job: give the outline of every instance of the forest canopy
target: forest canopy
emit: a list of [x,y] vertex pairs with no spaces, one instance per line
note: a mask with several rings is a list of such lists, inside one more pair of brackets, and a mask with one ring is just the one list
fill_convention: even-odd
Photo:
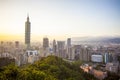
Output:
[[0,80],[97,80],[93,75],[86,73],[82,70],[79,67],[81,63],[82,62],[68,62],[64,60],[61,58],[54,56],[47,56],[49,57],[42,58],[38,61],[37,61],[33,64],[27,64],[23,66],[20,66],[20,67],[13,64],[8,65],[0,68]]

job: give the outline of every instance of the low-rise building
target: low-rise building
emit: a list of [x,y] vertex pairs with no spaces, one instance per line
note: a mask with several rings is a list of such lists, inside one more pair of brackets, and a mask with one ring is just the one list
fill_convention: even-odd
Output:
[[119,67],[119,63],[107,63],[106,66],[106,70],[111,72],[118,73]]
[[37,50],[28,50],[26,51],[27,59],[28,64],[29,63],[33,63],[33,62],[38,60],[39,57],[38,52]]
[[94,62],[103,62],[103,56],[101,55],[92,55],[91,57],[91,61]]

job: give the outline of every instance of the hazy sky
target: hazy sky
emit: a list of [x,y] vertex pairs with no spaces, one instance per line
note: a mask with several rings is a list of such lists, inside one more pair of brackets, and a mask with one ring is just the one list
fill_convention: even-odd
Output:
[[27,15],[28,12],[29,14],[31,25],[31,29],[32,29],[31,33],[32,35],[32,39],[38,39],[45,36],[58,38],[81,36],[119,36],[120,34],[120,0],[0,0],[0,39],[9,39],[7,38],[14,39],[24,39],[25,23]]

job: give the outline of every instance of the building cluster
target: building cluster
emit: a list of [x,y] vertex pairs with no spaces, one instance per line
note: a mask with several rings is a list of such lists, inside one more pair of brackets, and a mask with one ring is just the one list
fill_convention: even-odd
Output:
[[53,55],[63,58],[71,60],[79,60],[86,61],[90,61],[91,57],[90,59],[91,56],[90,49],[87,47],[80,45],[72,45],[71,42],[72,42],[70,37],[69,39],[68,37],[67,41],[59,41],[53,40],[52,45],[48,45],[51,43],[49,43],[49,39],[47,38],[43,38],[43,55],[44,57],[49,55]]
[[71,60],[79,60],[87,62],[91,61],[93,62],[104,63],[106,64],[112,62],[116,62],[120,61],[118,60],[120,55],[120,46],[116,45],[118,46],[115,45],[104,47],[104,44],[103,46],[95,45],[93,46],[89,45],[85,44],[87,45],[72,44],[72,42],[71,38],[69,38],[65,41],[60,41],[52,40],[54,41],[50,43],[48,38],[44,37],[46,38],[43,38],[43,52],[44,50],[43,54],[45,54],[42,56],[53,55],[63,58]]
[[[101,80],[105,78],[106,76],[107,78],[107,74],[108,70],[110,72],[117,73],[119,76],[120,72],[120,62],[119,58],[120,54],[119,51],[120,53],[120,46],[119,44],[117,45],[113,45],[105,47],[103,46],[105,45],[98,47],[94,48],[90,51],[92,52],[91,55],[91,61],[87,63],[80,66],[80,68],[84,70],[86,72],[93,74],[93,75]],[[94,45],[93,47],[95,47]]]
[[97,78],[101,80],[103,80],[106,76],[107,78],[107,71],[103,71],[95,69],[94,68],[92,65],[84,64],[79,67],[84,70],[86,72],[92,74]]
[[21,47],[18,41],[12,42],[5,42],[1,41],[0,46],[0,57],[4,58],[2,57],[6,58],[4,57],[8,58],[17,60],[16,61],[16,64],[18,60],[19,61],[20,54],[23,54],[24,52],[24,46],[21,45]]

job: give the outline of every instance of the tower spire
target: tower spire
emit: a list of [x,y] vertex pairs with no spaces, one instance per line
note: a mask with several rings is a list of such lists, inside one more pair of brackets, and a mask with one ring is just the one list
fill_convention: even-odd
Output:
[[29,21],[29,13],[27,13],[27,21]]
[[27,13],[27,17],[29,17],[29,13]]

